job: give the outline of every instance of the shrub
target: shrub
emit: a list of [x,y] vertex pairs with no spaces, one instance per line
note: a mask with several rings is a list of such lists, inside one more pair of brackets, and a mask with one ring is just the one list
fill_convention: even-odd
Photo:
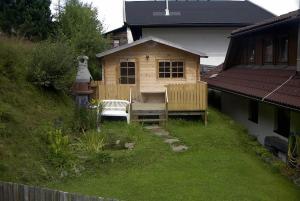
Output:
[[28,79],[34,84],[40,87],[48,89],[53,89],[56,91],[67,91],[70,87],[72,82],[73,82],[76,70],[74,61],[74,53],[70,47],[62,43],[58,43],[43,42],[34,50],[28,73]]
[[97,125],[97,111],[95,110],[90,109],[82,107],[77,107],[74,112],[73,129],[76,131],[86,131],[90,129],[96,129]]
[[49,156],[48,158],[51,163],[56,167],[63,168],[67,167],[72,163],[73,157],[71,153],[69,145],[70,145],[70,141],[68,136],[63,134],[61,130],[59,129],[55,129],[57,130],[52,130],[48,132],[47,139],[48,148],[49,152]]
[[102,152],[105,145],[104,138],[100,133],[93,131],[94,132],[84,133],[82,137],[77,139],[78,141],[79,142],[75,143],[75,147],[81,152],[94,153],[98,154],[98,153]]

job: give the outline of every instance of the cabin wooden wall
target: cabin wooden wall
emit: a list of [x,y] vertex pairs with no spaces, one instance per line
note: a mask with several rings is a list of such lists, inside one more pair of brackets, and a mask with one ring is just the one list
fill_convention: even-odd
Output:
[[[119,72],[120,60],[126,59],[135,60],[136,64],[136,80],[135,85],[142,92],[163,92],[165,89],[165,85],[169,84],[196,83],[200,78],[200,71],[199,73],[200,65],[200,57],[196,55],[189,53],[164,45],[155,42],[149,41],[149,42],[129,48],[125,50],[112,54],[102,58],[102,62],[104,69],[104,84],[119,84]],[[185,70],[184,74],[184,78],[158,78],[158,60],[176,60],[183,61]]]

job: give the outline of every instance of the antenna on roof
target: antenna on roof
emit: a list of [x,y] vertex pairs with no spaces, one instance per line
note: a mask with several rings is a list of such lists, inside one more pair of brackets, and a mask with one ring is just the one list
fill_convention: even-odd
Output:
[[166,4],[165,15],[168,16],[170,15],[169,6],[168,0],[166,0]]

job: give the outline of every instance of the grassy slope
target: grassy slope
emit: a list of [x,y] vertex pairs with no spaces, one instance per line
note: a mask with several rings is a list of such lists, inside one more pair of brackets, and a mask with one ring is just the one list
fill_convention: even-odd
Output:
[[26,81],[26,69],[28,65],[28,61],[33,46],[32,44],[4,38],[0,38],[0,126],[0,180],[15,181],[19,181],[27,183],[37,183],[43,180],[49,179],[51,173],[46,161],[42,153],[44,148],[41,141],[47,130],[48,125],[53,125],[53,121],[60,117],[66,120],[70,117],[72,109],[72,102],[70,98],[63,95],[54,94],[43,92]]
[[[210,110],[209,123],[205,128],[201,122],[172,120],[169,124],[169,129],[171,133],[179,138],[191,148],[186,153],[172,153],[169,147],[157,137],[151,135],[139,127],[133,131],[140,137],[134,151],[116,151],[112,154],[119,157],[114,163],[105,165],[100,169],[77,178],[58,183],[50,183],[48,186],[69,191],[117,198],[130,201],[152,201],[162,200],[166,201],[197,200],[238,200],[260,200],[269,201],[278,200],[295,201],[300,199],[300,189],[295,187],[292,183],[264,163],[251,151],[247,150],[247,138],[245,130],[218,112]],[[106,123],[104,129],[112,129],[121,132],[129,127],[124,123]]]

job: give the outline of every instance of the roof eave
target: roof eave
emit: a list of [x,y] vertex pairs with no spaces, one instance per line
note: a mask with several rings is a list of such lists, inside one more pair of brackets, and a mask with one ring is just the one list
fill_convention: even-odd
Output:
[[147,27],[145,28],[150,27],[242,27],[247,26],[253,24],[253,23],[217,23],[179,23],[161,24],[134,24],[126,22],[128,26]]
[[152,37],[147,37],[142,39],[141,39],[132,43],[131,43],[114,48],[101,53],[96,54],[97,59],[98,58],[101,58],[108,55],[124,50],[137,45],[145,43],[145,42],[152,41],[165,45],[190,53],[201,57],[202,58],[209,58],[207,57],[209,56],[204,53],[193,50],[190,50],[181,46],[168,41],[163,40],[158,38]]
[[228,89],[213,85],[208,83],[208,87],[212,89],[218,90],[224,92],[233,94],[238,95],[251,99],[256,100],[262,102],[268,103],[279,106],[294,110],[299,111],[300,111],[300,108],[298,107],[286,104],[274,101],[268,99],[264,100],[263,101],[261,97],[259,97],[248,94]]

